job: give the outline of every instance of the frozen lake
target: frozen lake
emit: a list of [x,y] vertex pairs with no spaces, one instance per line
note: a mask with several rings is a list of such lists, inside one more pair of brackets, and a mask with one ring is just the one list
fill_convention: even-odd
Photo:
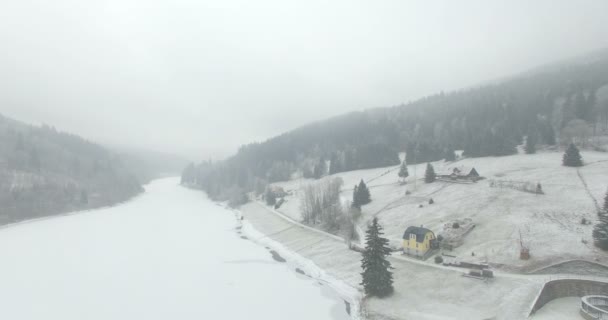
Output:
[[178,186],[178,178],[155,180],[140,197],[119,206],[21,224],[0,229],[0,301],[2,318],[14,320],[54,319],[63,320],[204,319],[263,319],[267,320],[302,319],[348,319],[343,302],[334,292],[312,280],[296,273],[285,264],[274,261],[266,249],[240,237],[235,232],[236,223],[233,213],[207,200],[203,193]]

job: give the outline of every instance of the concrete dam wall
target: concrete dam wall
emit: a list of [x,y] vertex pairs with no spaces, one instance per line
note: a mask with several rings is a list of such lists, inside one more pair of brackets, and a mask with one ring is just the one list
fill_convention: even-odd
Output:
[[530,315],[533,314],[549,302],[555,299],[567,297],[580,297],[592,295],[608,295],[608,282],[589,280],[567,279],[559,279],[547,282],[544,286],[534,304],[531,311]]

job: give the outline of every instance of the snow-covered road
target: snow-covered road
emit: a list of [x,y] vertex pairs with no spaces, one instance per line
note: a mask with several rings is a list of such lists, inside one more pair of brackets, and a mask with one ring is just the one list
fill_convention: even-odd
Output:
[[297,274],[286,265],[274,261],[266,249],[238,236],[234,231],[236,223],[232,212],[214,204],[206,199],[202,193],[179,187],[177,178],[156,180],[146,187],[146,193],[130,202],[119,206],[12,226],[0,230],[0,313],[3,319],[21,320],[46,319],[76,320],[107,319],[181,319],[348,319],[343,303],[335,293],[313,280]]

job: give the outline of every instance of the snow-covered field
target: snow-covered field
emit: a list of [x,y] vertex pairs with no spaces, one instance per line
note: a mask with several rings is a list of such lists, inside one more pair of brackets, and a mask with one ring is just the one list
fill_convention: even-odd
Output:
[[232,212],[212,203],[200,192],[179,187],[177,178],[157,180],[146,187],[146,193],[130,202],[119,206],[0,228],[0,312],[2,319],[21,320],[48,319],[74,320],[167,319],[348,319],[343,302],[336,293],[312,279],[295,273],[289,265],[276,262],[264,247],[240,238],[235,231],[237,224]]
[[[409,226],[425,226],[440,235],[444,225],[458,219],[471,218],[476,225],[475,229],[464,238],[464,245],[448,253],[466,261],[483,261],[512,270],[527,271],[569,259],[594,260],[608,264],[608,255],[594,247],[591,235],[592,224],[581,225],[582,217],[594,223],[597,218],[596,204],[602,205],[604,194],[608,186],[608,153],[581,151],[585,165],[579,169],[561,166],[562,152],[542,151],[533,155],[522,154],[504,157],[490,157],[465,159],[452,163],[440,161],[433,163],[436,173],[445,172],[450,168],[457,166],[475,167],[481,176],[488,178],[473,184],[461,184],[437,181],[431,184],[424,184],[423,179],[426,163],[408,167],[410,175],[405,186],[398,184],[397,167],[346,172],[338,174],[345,182],[343,198],[350,200],[353,186],[362,178],[369,184],[373,202],[363,207],[363,217],[358,223],[363,231],[372,216],[378,216],[393,247],[399,247],[404,230]],[[295,180],[278,184],[294,192],[279,211],[300,221],[299,199],[297,192],[305,180]],[[541,183],[545,194],[538,195],[508,188],[490,188],[490,180]],[[520,232],[526,246],[530,246],[532,258],[528,261],[519,260]],[[429,198],[434,200],[434,204],[428,205]],[[411,191],[410,195],[405,195],[406,190]]]
[[[426,265],[417,261],[405,260],[396,257],[391,259],[395,282],[395,293],[390,297],[383,299],[368,299],[364,304],[363,313],[371,319],[492,319],[525,319],[537,294],[542,287],[543,277],[500,277],[488,282],[464,277],[465,270],[456,270],[448,268],[438,269]],[[331,236],[312,231],[308,228],[295,224],[273,213],[265,205],[255,202],[246,205],[241,209],[246,220],[266,236],[282,244],[286,249],[312,261],[332,278],[340,280],[350,286],[352,290],[360,290],[361,254],[347,249],[344,242]]]
[[[393,248],[400,248],[402,234],[407,227],[422,225],[440,234],[445,223],[470,218],[476,226],[465,238],[462,246],[444,253],[455,256],[457,261],[487,262],[495,268],[497,277],[488,282],[462,277],[468,270],[434,266],[432,259],[423,262],[400,256],[396,253],[390,260],[394,268],[395,295],[384,299],[369,299],[363,303],[364,311],[374,319],[525,319],[544,282],[554,275],[533,276],[517,274],[541,269],[559,262],[578,259],[608,264],[608,254],[593,247],[591,232],[608,185],[608,153],[582,151],[585,167],[571,168],[561,166],[562,152],[542,151],[537,154],[465,159],[450,163],[441,161],[433,163],[436,172],[443,173],[456,166],[474,167],[485,179],[476,183],[462,184],[437,181],[426,185],[423,180],[426,163],[408,167],[410,175],[405,186],[398,183],[398,167],[392,167],[348,172],[336,174],[344,180],[342,199],[351,199],[353,186],[363,178],[370,188],[373,202],[363,207],[363,217],[357,222],[361,233],[373,216],[378,217]],[[322,233],[311,231],[309,227],[295,225],[282,217],[288,217],[294,221],[301,221],[299,189],[309,181],[301,179],[276,183],[291,194],[276,212],[259,202],[249,204],[241,208],[245,217],[254,227],[291,250],[311,260],[332,276],[360,290],[360,254],[347,250],[344,242]],[[570,302],[560,300],[540,310],[535,319],[551,318],[552,314],[565,312],[566,316],[578,314]],[[512,181],[514,186],[525,183],[542,185],[544,195],[529,193],[512,188],[495,188],[490,186],[490,180]],[[527,261],[519,260],[520,234],[525,245],[531,249],[531,259]],[[562,270],[558,267],[552,267],[554,273],[572,274],[572,268]],[[592,223],[581,224],[582,217]],[[427,203],[432,198],[435,204]]]

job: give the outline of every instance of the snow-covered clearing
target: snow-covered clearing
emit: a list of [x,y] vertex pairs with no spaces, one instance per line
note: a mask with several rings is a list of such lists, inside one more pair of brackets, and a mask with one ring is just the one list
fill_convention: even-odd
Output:
[[240,238],[235,231],[237,223],[232,212],[212,203],[200,192],[177,186],[178,178],[157,180],[146,187],[146,193],[132,201],[118,206],[7,227],[0,230],[0,297],[2,318],[14,320],[53,319],[69,320],[116,319],[198,319],[348,319],[343,302],[336,293],[317,281],[298,274],[288,265],[275,262],[265,247]]
[[[370,299],[365,302],[364,310],[371,319],[383,317],[391,319],[483,319],[495,317],[497,319],[524,319],[535,297],[541,288],[543,281],[541,277],[500,277],[488,282],[463,277],[463,271],[446,268],[438,269],[429,267],[423,263],[414,263],[407,260],[391,259],[394,271],[396,293],[392,296],[384,299]],[[241,208],[246,221],[250,223],[266,237],[281,243],[285,249],[311,260],[329,276],[335,279],[341,280],[352,288],[360,288],[360,266],[361,254],[348,250],[344,242],[332,237],[295,224],[277,215],[264,205],[254,202]]]
[[[561,166],[562,152],[543,151],[533,155],[520,154],[511,156],[464,159],[451,163],[441,161],[433,163],[436,172],[442,173],[455,166],[475,167],[486,180],[468,184],[440,182],[425,184],[423,180],[426,163],[408,167],[410,175],[405,186],[398,183],[398,166],[341,173],[336,175],[344,180],[342,199],[352,198],[352,187],[362,179],[367,181],[374,202],[363,207],[363,215],[357,224],[361,234],[372,217],[378,217],[393,248],[400,248],[402,235],[406,227],[422,225],[440,234],[445,223],[470,218],[476,226],[464,239],[462,246],[444,253],[454,256],[456,261],[485,262],[498,269],[495,279],[485,282],[463,277],[464,270],[435,266],[431,259],[424,262],[397,256],[391,259],[394,269],[396,292],[391,298],[366,300],[364,307],[369,315],[392,319],[525,319],[543,283],[555,275],[518,275],[510,272],[523,273],[573,259],[608,263],[608,255],[593,246],[591,232],[597,217],[597,206],[602,204],[607,187],[608,153],[582,151],[585,166],[579,169]],[[243,208],[244,215],[256,228],[293,251],[311,260],[330,275],[347,283],[354,288],[360,288],[360,254],[345,249],[345,244],[340,240],[292,223],[261,203],[252,203]],[[301,222],[298,190],[309,181],[301,179],[277,183],[290,193],[277,213]],[[514,186],[541,183],[545,195],[538,195],[511,188],[490,188],[490,180],[512,181]],[[526,246],[530,247],[532,258],[528,261],[519,260],[520,233]],[[553,267],[555,273],[572,274],[572,269]],[[585,277],[602,277],[606,275],[585,273]],[[557,303],[542,309],[555,309],[563,304]],[[593,223],[581,224],[582,217]],[[427,203],[432,198],[435,204]]]
[[[353,185],[361,179],[369,182],[373,202],[363,207],[363,217],[359,222],[360,229],[365,231],[366,225],[373,216],[378,216],[393,247],[399,248],[404,230],[409,226],[425,226],[440,235],[444,225],[458,219],[470,218],[477,225],[464,239],[463,245],[448,253],[466,261],[487,261],[497,267],[523,272],[569,259],[595,260],[608,264],[608,255],[595,248],[591,236],[592,224],[581,225],[582,217],[592,222],[596,222],[597,202],[601,205],[608,185],[608,153],[595,152],[582,150],[585,166],[578,169],[561,166],[562,152],[543,151],[532,155],[521,154],[512,156],[463,159],[454,163],[438,162],[433,163],[436,173],[446,172],[450,167],[459,166],[475,167],[480,175],[487,178],[476,183],[464,184],[437,181],[431,184],[424,184],[423,179],[426,163],[408,167],[410,175],[405,186],[398,183],[397,167],[382,168],[347,172],[338,174],[345,182],[343,198],[350,199]],[[277,184],[294,193],[278,211],[300,221],[298,189],[306,180],[295,180]],[[507,188],[491,188],[488,180],[541,183],[545,195],[538,195]],[[519,246],[520,231],[526,246],[530,246],[532,258],[528,261],[519,260]],[[434,204],[428,205],[429,198],[434,200]],[[405,195],[406,190],[411,191],[410,195]]]

